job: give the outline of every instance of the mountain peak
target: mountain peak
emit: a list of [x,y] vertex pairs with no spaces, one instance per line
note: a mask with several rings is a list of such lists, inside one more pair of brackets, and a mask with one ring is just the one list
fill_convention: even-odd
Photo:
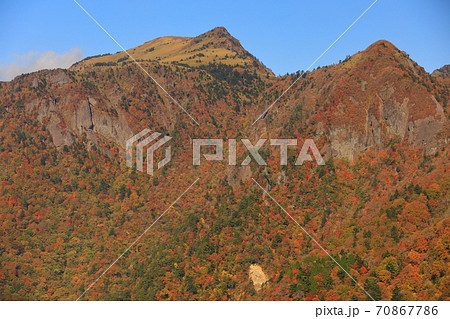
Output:
[[197,43],[203,41],[207,41],[208,45],[209,45],[215,48],[224,48],[228,50],[233,51],[238,54],[243,55],[250,55],[242,46],[239,40],[238,40],[231,35],[225,27],[217,27],[204,33],[196,37],[192,38],[193,43]]
[[231,35],[225,27],[219,26],[221,27],[216,27],[206,32],[199,36],[205,35],[219,37],[232,37]]
[[398,49],[395,45],[390,42],[386,40],[378,40],[370,45],[364,50],[357,53],[353,56],[353,63],[349,64],[353,66],[354,62],[359,61],[360,64],[371,63],[375,61],[378,66],[382,69],[386,67],[399,67],[399,64],[403,65],[399,68],[409,68],[413,72],[419,72],[416,70],[413,71],[415,68],[413,61],[409,57],[407,53]]
[[[183,65],[193,67],[212,64],[226,64],[234,67],[238,66],[245,69],[251,69],[263,75],[273,75],[273,73],[263,65],[252,55],[242,47],[241,43],[228,32],[226,28],[222,27],[217,27],[195,37],[187,37],[167,36],[154,39],[134,48],[127,50],[130,55],[137,61],[142,62],[156,62],[162,64],[168,64]],[[95,66],[119,67],[132,62],[132,61],[125,52],[119,52],[115,54],[110,54],[88,58],[73,66],[76,68],[81,68],[85,66]]]
[[398,51],[398,48],[390,42],[386,40],[378,40],[370,45],[370,46],[364,51],[369,53],[372,52],[381,51],[381,52],[386,54],[386,53],[390,54],[393,52]]
[[440,68],[433,71],[432,75],[436,77],[449,78],[450,78],[450,64],[447,64]]

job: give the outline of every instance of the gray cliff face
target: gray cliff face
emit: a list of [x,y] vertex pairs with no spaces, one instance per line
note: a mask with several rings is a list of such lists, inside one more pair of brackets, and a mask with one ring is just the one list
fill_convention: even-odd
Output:
[[52,99],[48,98],[38,98],[33,100],[25,105],[25,111],[29,113],[36,112],[37,116],[37,120],[42,123],[47,121],[48,125],[48,130],[53,140],[54,145],[58,147],[66,145],[71,145],[74,141],[74,136],[72,132],[66,128],[63,118],[56,105],[56,101]]
[[[113,106],[108,99],[102,96],[93,98],[89,96],[81,99],[69,90],[66,94],[55,98],[49,96],[36,98],[30,101],[25,104],[25,111],[29,113],[35,113],[37,120],[48,125],[48,129],[53,139],[54,145],[58,147],[66,145],[70,145],[75,141],[75,137],[87,132],[87,137],[97,143],[98,139],[93,137],[96,133],[101,138],[108,139],[114,141],[124,148],[126,141],[133,133],[126,119],[124,114]],[[72,81],[63,70],[49,71],[45,77],[46,85],[53,89],[61,88]],[[37,87],[42,80],[36,77],[32,80],[32,85]],[[104,111],[105,107],[101,108],[100,104],[110,109],[117,109],[113,114]],[[113,99],[119,100],[118,96]]]
[[88,99],[82,101],[76,106],[73,117],[71,117],[71,128],[78,131],[79,134],[86,130],[93,130],[92,111],[91,104]]
[[407,141],[416,148],[423,147],[424,151],[429,154],[435,153],[441,144],[446,142],[441,139],[439,134],[447,123],[447,121],[441,104],[437,102],[434,96],[430,95],[422,107],[430,110],[431,115],[420,118],[415,118],[411,111],[412,107],[417,107],[406,96],[398,100],[393,96],[395,90],[394,86],[390,85],[377,94],[380,99],[379,108],[372,106],[366,109],[365,129],[361,131],[349,125],[345,126],[339,125],[332,125],[329,132],[329,136],[331,145],[331,155],[336,158],[342,158],[351,161],[359,154],[371,148],[378,150],[382,149],[389,140],[393,138],[397,138]]

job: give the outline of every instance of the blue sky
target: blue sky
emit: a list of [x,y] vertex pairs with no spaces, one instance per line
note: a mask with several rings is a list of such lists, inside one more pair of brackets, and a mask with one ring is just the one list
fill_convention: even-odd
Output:
[[[233,0],[221,1],[170,1],[158,1],[78,0],[121,45],[128,49],[157,37],[167,35],[196,36],[217,26],[225,26],[234,37],[240,40],[243,46],[277,74],[283,74],[307,68],[374,0],[258,1]],[[8,79],[19,73],[41,68],[49,68],[68,65],[81,58],[92,55],[118,52],[120,48],[71,0],[47,0],[33,1],[18,0],[0,3],[0,80]],[[371,9],[314,67],[331,64],[363,49],[379,39],[387,40],[406,52],[429,72],[446,64],[450,64],[450,0],[379,0]]]

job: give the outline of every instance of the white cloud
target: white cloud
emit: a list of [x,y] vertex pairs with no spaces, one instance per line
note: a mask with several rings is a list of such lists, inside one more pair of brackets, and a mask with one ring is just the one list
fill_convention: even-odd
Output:
[[0,80],[11,80],[16,76],[24,73],[28,73],[44,69],[67,68],[77,61],[81,60],[83,56],[81,48],[73,48],[70,50],[59,54],[53,51],[41,52],[35,51],[31,51],[23,55],[14,54],[14,61],[6,64],[0,64]]

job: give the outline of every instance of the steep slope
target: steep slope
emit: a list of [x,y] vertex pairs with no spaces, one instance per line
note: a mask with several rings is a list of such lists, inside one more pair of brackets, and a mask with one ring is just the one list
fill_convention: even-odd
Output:
[[[37,119],[48,124],[55,146],[71,145],[80,134],[87,134],[95,145],[102,139],[109,139],[123,147],[127,138],[140,127],[149,126],[165,132],[180,128],[181,122],[192,124],[192,120],[184,114],[162,90],[132,61],[112,62],[122,58],[125,53],[85,59],[67,70],[42,71],[18,77],[14,82],[4,84],[5,102],[23,106],[26,112],[35,114]],[[240,109],[244,109],[266,86],[265,82],[274,79],[272,73],[245,50],[241,46],[224,28],[217,28],[194,38],[163,37],[149,42],[130,51],[144,68],[193,116],[201,118],[202,128],[207,132],[213,131],[225,126],[234,128],[236,115]],[[201,62],[183,58],[185,52],[204,55]],[[159,61],[152,58],[154,54],[161,55],[163,51],[166,60]],[[148,47],[156,49],[149,51]]]
[[[427,73],[404,53],[387,41],[378,41],[363,51],[351,56],[339,64],[321,68],[305,75],[284,99],[274,107],[264,120],[260,121],[259,125],[263,126],[267,124],[267,130],[284,127],[286,131],[294,129],[292,121],[302,118],[301,126],[317,136],[325,134],[329,148],[324,150],[329,156],[351,160],[356,156],[371,148],[382,149],[392,138],[398,138],[417,148],[422,147],[430,154],[435,153],[439,147],[447,143],[448,129],[447,87],[437,82]],[[270,96],[262,101],[273,101],[273,91],[278,92],[288,86],[295,79],[295,75],[286,78],[279,82],[275,88],[269,91]]]

